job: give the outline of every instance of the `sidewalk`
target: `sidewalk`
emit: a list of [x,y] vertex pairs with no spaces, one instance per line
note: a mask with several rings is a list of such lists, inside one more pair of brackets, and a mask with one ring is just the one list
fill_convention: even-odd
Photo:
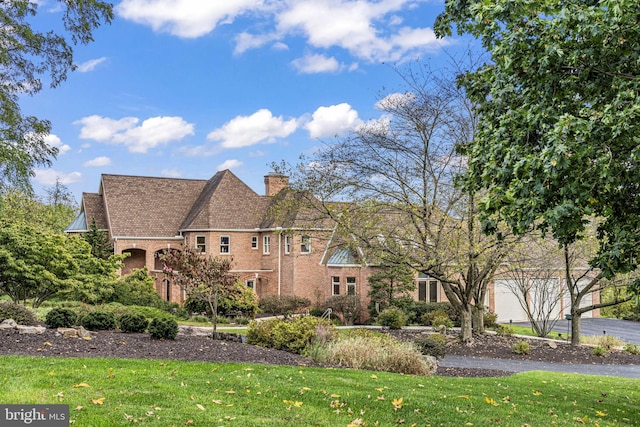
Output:
[[447,367],[492,369],[510,372],[522,372],[538,370],[546,371],[593,375],[622,377],[629,378],[640,378],[640,365],[618,365],[596,364],[566,364],[545,362],[529,361],[524,361],[509,359],[500,359],[460,356],[453,355],[446,355],[443,360],[439,361],[439,366]]

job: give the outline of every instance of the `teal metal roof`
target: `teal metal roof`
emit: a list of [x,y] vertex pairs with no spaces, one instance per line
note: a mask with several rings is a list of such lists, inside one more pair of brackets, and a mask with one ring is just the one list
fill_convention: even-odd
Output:
[[74,220],[65,230],[65,232],[84,232],[88,231],[85,214],[84,212],[81,212]]
[[327,262],[328,265],[356,265],[360,263],[350,250],[345,248],[341,248],[336,250],[331,256]]

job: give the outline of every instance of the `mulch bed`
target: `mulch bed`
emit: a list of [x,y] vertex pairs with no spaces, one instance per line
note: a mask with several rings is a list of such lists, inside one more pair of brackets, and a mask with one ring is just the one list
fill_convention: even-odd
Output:
[[[92,332],[90,341],[79,338],[63,338],[56,330],[47,329],[43,335],[20,334],[14,330],[0,330],[0,355],[16,355],[58,357],[98,357],[164,359],[191,361],[251,363],[297,366],[320,366],[309,358],[291,353],[231,341],[215,340],[205,336],[186,336],[180,335],[174,340],[154,340],[147,334],[127,334],[116,331]],[[512,351],[511,346],[522,338],[486,335],[475,338],[474,343],[469,346],[459,344],[454,336],[449,337],[446,353],[456,355],[568,363],[595,364],[640,364],[640,356],[622,352],[616,352],[606,357],[593,356],[591,347],[583,346],[572,346],[566,343],[558,343],[556,348],[551,348],[546,342],[537,340],[528,340],[531,348],[527,355],[518,355]],[[438,367],[438,375],[455,376],[509,376],[509,372],[480,369],[447,368]],[[388,331],[401,340],[413,340],[425,333],[417,331]]]

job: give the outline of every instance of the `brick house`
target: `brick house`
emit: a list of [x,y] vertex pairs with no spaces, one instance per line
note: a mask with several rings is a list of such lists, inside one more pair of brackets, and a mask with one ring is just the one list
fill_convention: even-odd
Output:
[[[294,295],[307,298],[314,303],[322,303],[333,295],[355,294],[360,296],[363,306],[367,306],[368,278],[376,269],[366,264],[357,253],[335,239],[333,222],[323,219],[318,220],[310,210],[292,208],[289,212],[281,212],[288,206],[286,198],[295,197],[295,193],[287,191],[288,177],[274,173],[264,176],[265,194],[259,195],[228,170],[217,172],[210,180],[181,179],[102,174],[98,193],[83,193],[80,214],[67,229],[67,233],[85,233],[94,219],[99,229],[107,232],[116,254],[129,253],[120,274],[126,275],[133,269],[146,268],[155,279],[156,290],[165,300],[180,303],[186,298],[182,291],[164,276],[158,255],[168,248],[191,247],[207,255],[232,258],[232,271],[260,297],[271,295]],[[499,276],[487,291],[487,305],[498,314],[501,321],[523,321],[523,313],[513,295],[506,291]],[[425,276],[417,276],[413,299],[430,302],[447,301],[439,281]]]
[[116,254],[127,253],[121,273],[126,275],[133,269],[146,267],[151,275],[156,278],[156,290],[166,301],[183,302],[185,295],[164,276],[158,256],[165,249],[189,246],[207,255],[232,258],[232,271],[261,297],[268,295],[295,295],[308,298],[314,303],[321,303],[331,296],[352,293],[359,294],[366,305],[367,279],[372,269],[363,266],[350,251],[332,242],[333,226],[326,222],[309,226],[309,219],[299,212],[280,222],[273,219],[273,210],[288,185],[288,177],[275,174],[265,175],[265,194],[260,196],[228,170],[217,172],[210,180],[146,177],[103,174],[97,193],[83,193],[80,215],[67,229],[67,233],[86,232],[94,218],[98,228],[107,232]]

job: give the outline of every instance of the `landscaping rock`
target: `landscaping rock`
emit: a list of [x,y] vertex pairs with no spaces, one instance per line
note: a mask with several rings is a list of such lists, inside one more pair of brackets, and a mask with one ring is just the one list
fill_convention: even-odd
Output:
[[57,328],[57,332],[63,336],[61,337],[68,338],[77,338],[78,336],[78,332],[76,329],[72,328],[64,328],[60,327],[62,328]]
[[46,328],[41,326],[30,326],[18,325],[14,328],[21,334],[42,334],[45,332]]
[[553,341],[548,341],[546,342],[549,347],[553,349],[556,349],[557,348],[557,344]]
[[0,330],[13,329],[15,329],[17,325],[17,323],[12,319],[6,319],[0,323]]

